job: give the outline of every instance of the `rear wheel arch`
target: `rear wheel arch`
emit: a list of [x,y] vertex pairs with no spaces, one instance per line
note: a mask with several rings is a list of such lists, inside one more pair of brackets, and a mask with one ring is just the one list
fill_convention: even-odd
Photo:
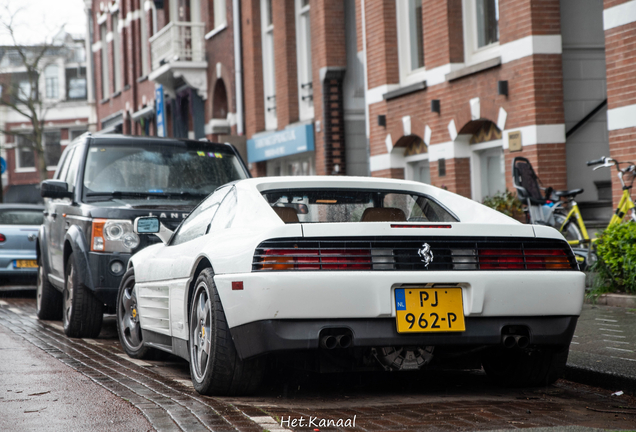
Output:
[[207,257],[203,256],[198,258],[197,264],[194,268],[190,281],[188,285],[187,299],[188,299],[187,303],[186,316],[190,319],[188,315],[190,310],[196,282],[201,272],[207,268],[211,268],[214,275],[214,269],[210,261]]

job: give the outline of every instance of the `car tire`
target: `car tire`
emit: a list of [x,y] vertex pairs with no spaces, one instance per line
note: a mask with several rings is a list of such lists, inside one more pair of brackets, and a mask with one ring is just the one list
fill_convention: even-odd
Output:
[[65,276],[65,286],[63,294],[62,311],[62,316],[64,331],[67,336],[77,338],[81,338],[86,337],[91,338],[96,337],[100,334],[103,318],[103,305],[93,294],[80,280],[74,255],[72,252],[67,261]]
[[196,280],[189,316],[189,346],[191,378],[195,390],[201,394],[208,395],[227,395],[234,396],[251,394],[255,392],[262,381],[264,369],[263,364],[263,358],[243,360],[239,357],[233,342],[218,293],[213,280],[213,273],[211,269],[204,269]]
[[531,387],[546,386],[552,384],[562,376],[565,370],[570,344],[553,347],[539,347],[528,350],[498,348],[487,351],[482,358],[482,365],[489,379],[498,385],[506,387]]
[[121,346],[129,357],[137,359],[156,359],[161,357],[162,352],[144,345],[143,340],[137,304],[134,269],[130,268],[124,275],[121,282],[118,294],[116,308],[118,334]]
[[36,296],[36,312],[39,319],[44,320],[60,320],[62,317],[62,293],[55,289],[49,281],[45,273],[44,265],[42,264],[38,267]]

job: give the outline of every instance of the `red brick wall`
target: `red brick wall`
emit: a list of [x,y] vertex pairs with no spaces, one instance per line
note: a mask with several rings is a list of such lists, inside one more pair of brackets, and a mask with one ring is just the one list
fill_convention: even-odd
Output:
[[298,121],[299,114],[297,68],[296,39],[295,10],[295,0],[279,0],[272,2],[272,14],[274,30],[274,44],[276,95],[276,111],[278,128],[283,130],[286,125]]
[[463,36],[461,0],[450,0],[446,1],[432,0],[425,0],[423,3],[423,20],[425,65],[428,70],[452,62],[463,62],[464,53],[463,50]]
[[265,129],[264,98],[262,56],[260,0],[242,0],[241,5],[242,24],[243,62],[243,69],[246,133],[248,138],[257,132]]
[[346,67],[345,31],[344,26],[344,3],[339,0],[316,0],[311,3],[310,14],[311,36],[312,40],[313,96],[315,121],[322,124],[320,132],[315,131],[315,166],[317,175],[332,174],[328,170],[324,142],[324,129],[329,126],[323,124],[323,84],[320,78],[320,69],[326,67]]
[[374,1],[365,1],[366,33],[368,88],[374,88],[389,83],[399,83],[398,48],[396,14],[396,3],[392,0],[376,0]]
[[[605,31],[605,43],[608,110],[636,104],[636,44],[636,23],[632,22]],[[621,162],[636,161],[636,127],[609,131],[610,156]],[[612,186],[613,204],[617,205],[622,195],[622,187],[614,169],[612,169]],[[627,2],[627,0],[604,0],[605,9]]]

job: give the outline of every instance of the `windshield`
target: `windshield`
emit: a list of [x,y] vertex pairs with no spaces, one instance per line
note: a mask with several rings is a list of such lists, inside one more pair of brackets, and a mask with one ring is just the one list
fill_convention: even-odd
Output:
[[327,190],[295,189],[268,191],[262,193],[264,197],[285,223],[368,222],[456,222],[457,220],[453,215],[430,197],[412,192],[396,191],[378,191],[350,189]]
[[41,225],[43,222],[43,214],[42,210],[10,209],[12,210],[6,210],[0,211],[0,225]]
[[168,197],[177,195],[206,196],[220,186],[229,182],[248,177],[237,158],[227,146],[204,143],[198,144],[155,144],[145,143],[142,145],[122,145],[118,144],[92,145],[89,149],[84,176],[84,195],[93,200],[109,196],[128,197],[142,197],[147,196]]

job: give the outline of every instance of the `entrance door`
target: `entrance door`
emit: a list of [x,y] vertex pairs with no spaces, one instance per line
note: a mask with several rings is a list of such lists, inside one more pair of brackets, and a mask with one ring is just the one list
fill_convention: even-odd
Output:
[[430,170],[430,165],[428,160],[423,160],[418,162],[410,163],[410,174],[409,179],[412,180],[424,183],[429,184],[431,183]]
[[[472,154],[471,161],[472,193],[474,200],[482,202],[484,198],[492,196],[499,192],[503,192],[506,190],[505,173],[505,162],[504,153],[499,140],[493,143],[497,146],[479,150],[475,149]],[[488,143],[483,143],[475,146],[483,146]]]

